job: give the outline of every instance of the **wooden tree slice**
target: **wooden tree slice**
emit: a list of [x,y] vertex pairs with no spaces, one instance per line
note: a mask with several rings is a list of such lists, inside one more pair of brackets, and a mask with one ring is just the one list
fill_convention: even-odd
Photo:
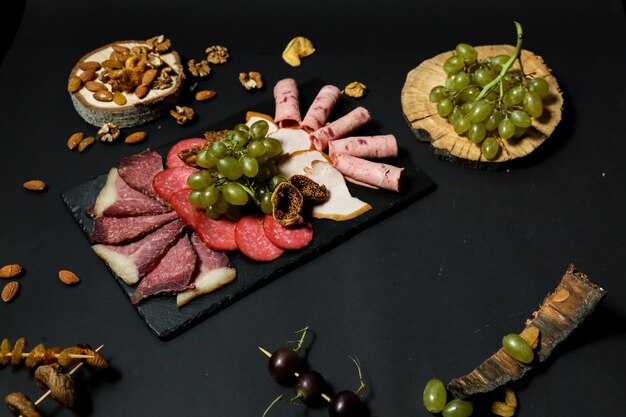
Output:
[[[131,127],[147,123],[163,115],[175,106],[182,90],[182,83],[184,79],[184,70],[178,54],[173,50],[159,55],[159,58],[173,70],[171,74],[173,83],[170,87],[163,89],[150,88],[146,96],[142,98],[137,97],[133,92],[123,93],[126,99],[126,104],[119,105],[112,101],[107,102],[99,101],[94,98],[94,93],[83,86],[79,91],[69,95],[76,110],[83,119],[94,126],[100,127],[108,122],[113,122],[121,128]],[[109,58],[114,46],[121,46],[129,48],[137,46],[147,46],[145,41],[127,40],[109,44],[90,52],[82,57],[71,71],[70,78],[81,75],[84,71],[78,67],[82,62],[94,61],[101,63]],[[104,70],[100,69],[96,74],[100,74]],[[111,87],[107,85],[108,91],[111,91]]]
[[[537,77],[544,77],[550,87],[550,95],[543,100],[544,112],[540,118],[532,120],[532,125],[524,136],[520,138],[500,141],[501,150],[495,159],[489,160],[482,155],[480,146],[473,143],[465,136],[458,136],[449,122],[437,114],[436,104],[429,101],[428,97],[432,88],[445,83],[446,75],[442,67],[446,59],[453,55],[453,51],[444,52],[424,61],[408,73],[401,95],[403,113],[413,132],[420,141],[429,142],[434,153],[441,158],[474,168],[485,169],[496,169],[508,166],[511,161],[527,156],[540,146],[553,132],[561,119],[563,104],[563,97],[556,79],[540,57],[527,50],[522,50],[521,55],[525,73]],[[475,46],[479,60],[489,56],[504,54],[511,55],[515,48],[509,45]],[[510,71],[520,71],[517,60]]]

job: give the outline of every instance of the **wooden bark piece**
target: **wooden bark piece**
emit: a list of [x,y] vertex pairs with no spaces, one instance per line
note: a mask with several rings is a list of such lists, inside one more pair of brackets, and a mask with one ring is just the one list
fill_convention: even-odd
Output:
[[591,282],[586,275],[575,270],[574,265],[570,264],[560,283],[553,292],[547,295],[538,311],[533,313],[533,319],[527,320],[526,327],[535,326],[540,332],[538,345],[535,351],[535,360],[529,365],[517,361],[504,352],[502,348],[486,360],[470,373],[450,381],[447,387],[454,397],[462,399],[476,394],[489,392],[514,380],[521,378],[535,364],[546,360],[554,348],[570,334],[591,313],[606,294],[605,290]]
[[[480,145],[473,144],[466,136],[460,136],[455,133],[453,127],[448,121],[437,114],[436,104],[429,101],[428,97],[432,88],[445,83],[446,75],[442,67],[446,59],[453,55],[453,51],[445,52],[423,62],[408,73],[401,95],[403,113],[413,132],[420,141],[429,142],[434,153],[441,158],[474,168],[487,169],[496,169],[531,153],[550,136],[561,119],[563,104],[563,97],[556,79],[540,57],[527,50],[522,50],[521,54],[525,73],[545,78],[550,87],[550,95],[543,101],[544,112],[539,119],[532,118],[532,125],[523,137],[516,139],[500,140],[501,150],[496,159],[488,160],[482,154]],[[477,46],[478,59],[501,54],[512,55],[514,47],[507,45]],[[510,71],[519,71],[519,64],[517,60]]]

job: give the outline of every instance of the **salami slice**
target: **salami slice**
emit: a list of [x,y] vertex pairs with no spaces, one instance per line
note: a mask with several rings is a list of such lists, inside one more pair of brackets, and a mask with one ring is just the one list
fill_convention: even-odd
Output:
[[338,154],[333,161],[333,166],[345,176],[355,180],[369,184],[378,187],[395,191],[400,191],[400,180],[404,169],[383,163],[374,162],[344,154]]
[[328,143],[328,153],[332,160],[336,154],[346,154],[363,158],[376,158],[397,157],[398,151],[397,141],[394,135],[363,136],[357,136],[334,140]]
[[274,88],[275,108],[275,115],[274,120],[281,128],[288,127],[300,127],[301,118],[299,106],[299,98],[297,85],[294,79],[290,78],[286,78],[277,82]]
[[187,184],[187,177],[198,170],[188,166],[179,166],[181,167],[170,168],[160,172],[153,178],[153,187],[159,196],[166,201],[169,201],[171,195],[178,191],[190,188]]
[[310,134],[311,139],[316,149],[323,150],[327,147],[328,142],[334,140],[342,138],[361,127],[370,122],[371,118],[369,111],[362,107],[358,107],[347,114],[327,125],[315,131]]
[[325,125],[332,110],[340,98],[341,92],[339,88],[333,85],[327,85],[321,88],[313,102],[309,108],[300,126],[309,133],[319,129]]
[[313,240],[313,231],[311,223],[309,222],[299,227],[293,228],[286,228],[284,227],[274,220],[273,216],[269,215],[266,215],[263,221],[263,229],[268,239],[276,246],[283,249],[300,249],[305,247]]
[[284,252],[284,250],[275,245],[270,241],[265,233],[263,225],[264,221],[264,217],[260,216],[243,216],[237,223],[235,233],[235,237],[240,251],[249,258],[258,261],[271,261],[281,256]]
[[163,163],[161,155],[154,151],[147,149],[139,153],[121,159],[118,164],[118,174],[130,187],[151,197],[158,197],[152,185],[152,180],[157,173],[163,170]]
[[198,227],[205,213],[191,205],[189,201],[189,195],[192,189],[184,189],[176,192],[171,195],[168,201],[174,210],[183,221],[194,230]]
[[206,214],[202,213],[198,227],[194,229],[205,245],[211,249],[217,251],[233,251],[237,249],[238,245],[235,239],[235,231],[237,223],[229,220],[221,218],[216,220],[209,218]]
[[178,142],[170,148],[166,158],[166,166],[169,168],[173,168],[183,166],[188,166],[178,157],[178,153],[181,151],[189,148],[196,145],[201,145],[206,143],[206,140],[203,138],[188,138],[190,139],[185,139]]

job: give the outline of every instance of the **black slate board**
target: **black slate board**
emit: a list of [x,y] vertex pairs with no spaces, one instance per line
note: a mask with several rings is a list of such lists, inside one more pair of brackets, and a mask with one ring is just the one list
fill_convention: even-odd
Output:
[[[294,251],[286,251],[284,255],[272,262],[260,263],[249,259],[238,252],[229,255],[237,272],[237,277],[232,283],[212,293],[202,296],[179,308],[176,305],[174,296],[161,296],[146,300],[137,307],[137,311],[151,330],[160,338],[168,338],[172,337],[234,302],[254,290],[328,250],[366,227],[415,201],[433,189],[435,185],[424,172],[412,163],[402,141],[398,158],[388,162],[405,168],[400,193],[383,190],[375,190],[348,184],[352,195],[370,204],[374,208],[354,219],[345,221],[313,220],[314,239],[310,245],[303,249]],[[87,237],[91,234],[93,220],[85,214],[87,209],[93,206],[96,198],[106,179],[106,173],[63,192],[61,196],[65,204]],[[251,110],[268,114],[274,114],[274,101],[266,101],[210,125],[204,130],[218,130],[231,127],[245,120],[246,111]],[[299,86],[301,107],[308,106],[324,83],[320,80],[314,79]],[[348,112],[354,105],[343,100],[333,112],[331,119]],[[134,291],[134,286],[128,286],[120,278],[113,274],[120,285],[129,298]],[[377,132],[375,125],[358,132],[364,134],[378,134],[390,132]],[[155,150],[165,156],[170,146]],[[410,141],[409,146],[418,146],[417,141]]]

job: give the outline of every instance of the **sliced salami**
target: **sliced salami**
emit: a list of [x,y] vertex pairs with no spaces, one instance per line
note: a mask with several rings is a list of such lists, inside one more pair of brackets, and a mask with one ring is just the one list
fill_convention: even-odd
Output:
[[376,158],[397,157],[398,151],[397,141],[394,135],[361,136],[355,136],[334,140],[328,143],[328,153],[332,160],[336,154],[346,154],[363,158]]
[[268,239],[276,246],[283,249],[300,249],[305,247],[313,240],[313,231],[311,223],[307,222],[302,226],[294,228],[286,228],[284,227],[274,220],[273,216],[269,215],[266,215],[263,221],[263,229]]
[[321,151],[325,149],[330,141],[342,138],[353,132],[371,121],[371,116],[368,110],[362,107],[358,107],[347,114],[327,125],[311,133],[310,136],[315,148]]
[[238,249],[238,245],[235,239],[235,231],[237,223],[229,220],[220,218],[221,219],[214,220],[202,213],[202,215],[198,227],[194,229],[203,242],[211,249],[217,251],[233,251]]
[[171,195],[178,191],[190,188],[187,184],[187,178],[192,174],[198,170],[188,166],[179,166],[181,167],[170,168],[156,174],[153,180],[153,186],[158,195],[165,201],[169,201]]
[[299,106],[299,97],[297,85],[294,79],[290,78],[286,78],[277,82],[274,88],[275,108],[275,115],[274,120],[281,128],[288,127],[300,127],[301,118]]
[[168,201],[174,210],[183,221],[194,230],[198,228],[204,214],[201,210],[191,205],[189,201],[189,195],[192,189],[184,189],[173,193],[170,197]]
[[313,102],[309,108],[301,124],[301,127],[308,132],[316,131],[325,125],[332,110],[335,106],[341,96],[341,92],[339,88],[333,85],[327,85],[321,88]]
[[124,243],[135,240],[178,218],[177,213],[172,212],[163,214],[150,216],[139,216],[122,218],[108,217],[99,217],[94,219],[92,232],[90,236],[91,241],[95,243],[118,244]]
[[284,253],[284,249],[278,247],[270,241],[265,233],[263,225],[264,221],[264,216],[253,216],[249,215],[243,217],[237,222],[237,226],[235,232],[235,237],[240,251],[249,258],[258,261],[271,261],[278,258]]
[[196,145],[201,145],[206,143],[206,140],[203,138],[188,138],[180,141],[173,145],[168,152],[166,159],[166,165],[168,168],[172,168],[184,166],[188,166],[178,157],[179,152],[186,149]]
[[355,180],[369,184],[378,187],[395,191],[400,191],[400,180],[404,169],[383,163],[374,162],[344,154],[338,154],[333,161],[333,166],[345,176]]
[[118,164],[118,171],[120,176],[130,187],[147,195],[153,197],[157,197],[157,194],[152,185],[153,178],[159,172],[163,170],[163,163],[161,155],[154,151],[147,149],[139,153],[121,159]]

